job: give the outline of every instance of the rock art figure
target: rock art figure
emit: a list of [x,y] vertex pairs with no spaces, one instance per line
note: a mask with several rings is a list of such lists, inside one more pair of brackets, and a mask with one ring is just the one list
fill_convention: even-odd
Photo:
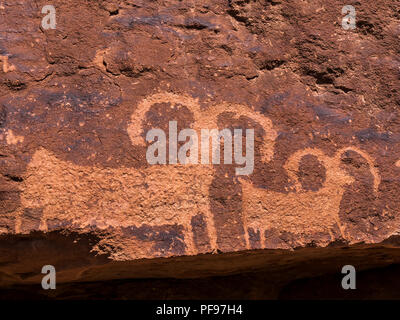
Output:
[[8,56],[0,56],[0,61],[2,61],[2,69],[4,73],[11,72],[9,71],[13,71],[15,70],[15,66],[14,65],[10,65],[8,62]]
[[[192,218],[200,213],[205,216],[205,223],[209,236],[212,249],[216,249],[216,232],[209,206],[209,189],[214,173],[213,165],[153,165],[140,169],[127,167],[113,168],[82,166],[58,159],[56,155],[42,148],[35,152],[28,166],[21,197],[22,207],[32,209],[42,208],[43,212],[40,229],[44,231],[48,230],[47,220],[54,219],[69,221],[81,228],[93,225],[100,229],[111,227],[130,227],[170,225],[176,224],[184,227],[184,240],[186,247],[186,254],[197,254],[193,240],[192,225]],[[164,93],[157,93],[143,100],[133,113],[127,130],[133,145],[145,145],[142,123],[146,113],[155,103],[168,103],[172,106],[179,104],[184,105],[193,113],[195,119],[193,128],[200,133],[201,129],[217,129],[217,116],[223,112],[231,112],[238,116],[249,117],[261,124],[264,130],[264,138],[263,161],[271,161],[276,134],[269,119],[245,106],[227,103],[213,106],[203,111],[196,100],[186,96]],[[17,223],[16,231],[20,232],[19,228]]]
[[[374,178],[374,192],[377,192],[380,181],[380,177],[369,155],[355,147],[347,147],[338,151],[334,157],[328,157],[322,150],[310,148],[298,151],[290,157],[285,165],[285,169],[295,186],[295,191],[285,194],[254,187],[251,182],[242,178],[243,194],[243,215],[245,228],[259,234],[262,242],[261,247],[265,247],[265,236],[266,230],[270,230],[275,228],[293,235],[310,235],[320,233],[330,233],[333,239],[332,231],[336,225],[340,230],[342,237],[346,239],[345,230],[339,219],[339,207],[345,190],[345,186],[355,181],[345,170],[340,167],[341,157],[345,151],[355,151],[364,157],[368,162]],[[314,155],[320,160],[326,169],[326,178],[323,187],[316,191],[304,190],[298,180],[297,175],[300,160],[307,155]],[[249,237],[246,239],[248,248],[250,248]]]
[[[110,168],[94,166],[82,166],[61,160],[54,153],[42,148],[35,152],[28,166],[26,176],[22,184],[21,202],[23,210],[34,212],[41,210],[42,214],[39,229],[45,231],[49,231],[49,220],[70,221],[79,228],[89,227],[95,225],[97,229],[120,228],[137,232],[154,232],[162,226],[178,226],[169,230],[184,230],[178,236],[185,245],[184,253],[189,254],[198,254],[199,248],[196,244],[200,235],[207,235],[210,249],[217,250],[217,233],[214,217],[210,208],[210,187],[216,172],[213,164],[186,164],[148,165],[140,169],[129,167]],[[340,150],[332,157],[327,156],[322,150],[310,148],[297,151],[288,159],[285,168],[296,189],[285,194],[255,187],[250,179],[239,178],[242,184],[242,212],[247,248],[251,248],[249,234],[258,233],[261,243],[261,247],[265,247],[265,232],[274,228],[295,235],[311,235],[319,233],[330,234],[334,240],[333,229],[339,229],[342,237],[346,238],[346,231],[339,218],[339,208],[346,186],[355,181],[340,165],[342,154],[347,151],[355,151],[364,157],[368,162],[374,178],[374,192],[378,191],[380,177],[369,155],[355,147],[348,147]],[[192,127],[199,135],[202,129],[218,129],[218,116],[227,111],[234,117],[247,117],[260,124],[263,129],[263,143],[260,150],[262,162],[268,162],[272,159],[275,140],[277,135],[269,118],[243,105],[223,103],[202,110],[197,100],[187,96],[161,92],[145,98],[137,107],[133,113],[127,128],[127,132],[133,145],[146,146],[144,127],[143,121],[153,105],[165,103],[174,109],[178,105],[187,107],[194,117]],[[307,155],[315,155],[326,169],[326,178],[323,186],[317,191],[304,190],[297,178],[300,160]],[[17,216],[16,232],[26,232],[21,227],[21,221]],[[145,239],[157,239],[163,236],[155,234],[141,237]]]

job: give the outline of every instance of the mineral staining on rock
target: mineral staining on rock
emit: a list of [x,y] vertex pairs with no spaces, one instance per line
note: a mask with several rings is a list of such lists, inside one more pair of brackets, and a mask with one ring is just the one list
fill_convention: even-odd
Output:
[[[292,249],[310,246],[325,247],[331,244],[381,243],[398,234],[400,194],[399,59],[399,14],[392,1],[366,1],[356,5],[357,21],[355,30],[344,30],[341,25],[343,3],[339,1],[198,1],[191,3],[176,1],[82,1],[55,3],[57,22],[55,29],[40,30],[42,2],[4,0],[0,12],[3,19],[0,42],[0,232],[3,237],[25,237],[39,234],[49,238],[55,235],[75,234],[95,239],[84,246],[95,255],[105,254],[111,261],[133,261],[143,258],[197,255],[201,253],[232,252],[254,249]],[[241,178],[235,174],[236,164],[184,165],[180,164],[150,165],[146,160],[146,133],[153,128],[167,130],[169,121],[176,121],[179,130],[191,127],[199,136],[202,129],[254,129],[254,171]]]

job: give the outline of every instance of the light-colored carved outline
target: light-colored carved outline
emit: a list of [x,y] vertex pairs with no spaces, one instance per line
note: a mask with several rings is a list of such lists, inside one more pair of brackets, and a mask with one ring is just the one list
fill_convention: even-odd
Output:
[[[198,100],[188,96],[165,92],[158,92],[143,99],[132,113],[127,129],[128,134],[133,145],[146,146],[143,136],[143,123],[146,114],[155,103],[168,103],[185,106],[193,113],[194,119],[193,129],[199,132],[203,129],[217,129],[218,116],[224,112],[233,113],[235,118],[246,117],[252,119],[261,125],[264,131],[262,150],[262,161],[266,163],[272,160],[274,145],[277,134],[270,119],[246,106],[238,104],[226,103],[215,104],[202,110]],[[323,164],[327,171],[325,186],[331,184],[339,194],[341,200],[344,185],[354,182],[353,178],[339,168],[341,155],[347,151],[353,151],[359,153],[368,161],[374,180],[374,192],[377,193],[380,183],[380,176],[372,158],[365,152],[355,147],[351,146],[340,149],[333,157],[329,157],[319,149],[309,148],[295,152],[288,160],[284,167],[293,183],[296,192],[288,192],[296,195],[307,194],[311,197],[318,193],[303,190],[296,176],[301,158],[306,155],[315,155]],[[191,170],[199,171],[199,166],[211,175],[215,173],[214,166],[176,164],[165,166],[151,166],[148,171],[157,174],[157,170],[164,168],[172,173],[179,173],[174,168],[185,168],[185,173],[190,175]],[[74,165],[57,159],[55,155],[43,149],[39,149],[31,159],[35,159],[46,165],[46,158],[61,166],[67,172],[74,169]],[[217,249],[217,233],[208,197],[208,210],[202,212],[206,217],[207,227],[212,249]],[[197,209],[189,217],[185,217],[185,244],[187,248],[186,254],[196,254],[192,230],[189,224],[190,218],[199,213]],[[249,180],[241,179],[243,189],[243,196],[248,199],[253,195],[245,192],[260,192]],[[245,205],[242,213],[247,247],[250,249],[248,230],[249,223],[247,219]],[[23,199],[30,187],[40,190],[41,185],[35,186],[29,185],[28,180],[21,198]],[[335,219],[344,237],[345,231],[339,220],[338,209],[332,214],[337,214]],[[41,228],[46,232],[46,214],[44,214]],[[209,190],[211,180],[201,187],[205,190]],[[341,186],[333,185],[339,174]],[[16,231],[20,232],[20,221],[16,221]],[[92,167],[92,170],[104,171],[105,169]],[[28,164],[28,177],[37,173],[30,172]],[[132,168],[121,168],[121,170],[129,170],[138,171]],[[17,220],[21,220],[21,211],[17,215]],[[263,248],[265,247],[264,234],[262,233]],[[146,174],[143,170],[139,170],[140,174]],[[263,216],[268,215],[268,212],[262,212]],[[261,190],[265,193],[271,192],[269,190]],[[52,208],[44,208],[44,213],[48,209]],[[278,195],[283,198],[285,194]],[[83,171],[86,167],[80,167]]]
[[9,56],[1,56],[0,54],[0,61],[2,61],[2,69],[4,73],[11,72],[9,71],[14,71],[16,70],[15,66],[11,64],[9,66],[8,57]]
[[[322,150],[315,148],[307,148],[296,152],[290,156],[284,166],[290,179],[294,185],[295,192],[291,192],[287,195],[254,187],[252,183],[240,178],[243,188],[243,218],[246,231],[246,244],[248,249],[250,249],[250,241],[248,232],[248,228],[254,226],[254,221],[250,222],[248,217],[249,213],[248,210],[257,207],[256,203],[251,204],[250,198],[255,195],[261,193],[264,197],[265,202],[264,207],[265,211],[263,217],[258,217],[259,220],[265,222],[269,220],[268,215],[273,213],[272,207],[268,212],[268,199],[278,198],[281,199],[287,198],[287,206],[290,206],[291,199],[303,205],[307,200],[313,201],[313,197],[326,193],[326,196],[332,195],[328,202],[336,203],[334,212],[330,212],[340,230],[342,237],[346,239],[346,233],[345,228],[341,222],[339,216],[340,204],[344,191],[344,186],[354,182],[354,178],[340,168],[341,158],[344,152],[353,151],[363,156],[367,161],[374,180],[373,190],[377,195],[381,181],[379,173],[372,158],[365,152],[356,147],[350,146],[339,149],[333,157],[329,157]],[[297,173],[299,169],[299,162],[305,155],[314,155],[321,161],[326,171],[326,178],[323,187],[317,192],[304,190],[298,180]],[[260,233],[262,248],[266,247],[264,234],[266,230],[268,223],[262,223],[263,227],[256,228]],[[297,219],[307,220],[305,216],[307,212],[301,213],[301,205],[295,206],[299,212]],[[282,222],[286,217],[282,214],[281,218]],[[258,198],[253,202],[264,201]],[[311,225],[315,222],[309,219]],[[291,198],[294,193],[296,198]],[[329,188],[333,192],[327,192]]]
[[220,114],[226,112],[233,113],[236,119],[242,116],[247,117],[255,121],[261,125],[264,131],[263,138],[264,142],[261,148],[262,160],[267,163],[272,159],[273,153],[273,149],[277,134],[273,127],[272,121],[267,117],[253,110],[247,106],[239,104],[225,103],[215,104],[205,110],[201,110],[198,100],[188,96],[175,94],[166,92],[157,93],[145,98],[138,106],[131,116],[131,120],[127,129],[129,137],[134,145],[146,146],[146,143],[142,136],[143,132],[142,122],[146,114],[155,103],[167,103],[183,105],[187,107],[193,113],[194,119],[193,129],[199,134],[202,129],[218,129],[217,119]]
[[[127,131],[133,145],[144,145],[145,143],[142,137],[143,129],[142,124],[145,118],[146,112],[156,103],[170,103],[173,105],[182,105],[187,107],[193,114],[195,120],[192,128],[199,132],[203,129],[218,129],[217,120],[219,115],[223,112],[231,112],[237,117],[244,116],[254,120],[262,125],[264,132],[264,143],[262,149],[262,157],[263,161],[270,161],[272,157],[274,142],[277,136],[270,119],[252,110],[248,107],[243,105],[226,103],[215,105],[202,111],[197,100],[187,96],[163,92],[159,92],[146,98],[140,103],[131,116],[131,120],[128,125]],[[207,228],[211,246],[213,250],[217,250],[217,232],[214,223],[214,219],[211,212],[208,194],[212,179],[207,178],[208,183],[203,180],[202,191],[207,190],[208,200],[208,206],[207,210],[199,212],[194,210],[190,217],[186,217],[182,220],[185,230],[185,244],[187,248],[187,254],[196,254],[192,230],[190,224],[191,218],[199,213],[203,213],[206,218]],[[189,165],[175,164],[177,165],[159,166],[151,166],[145,169],[139,170],[132,168],[119,168],[122,170],[127,170],[132,174],[157,174],[157,170],[166,170],[172,174],[164,175],[173,178],[173,172],[178,172],[179,168],[185,169],[179,173],[191,176],[204,174],[208,177],[214,177],[214,169],[212,165]],[[77,166],[57,159],[55,155],[44,149],[40,149],[34,155],[28,168],[37,169],[41,166],[46,166],[46,163],[51,163],[60,169],[60,174],[87,170],[87,167]],[[30,198],[40,195],[45,196],[45,192],[40,192],[41,185],[33,186],[32,184],[34,180],[30,181],[29,178],[24,182],[26,184],[25,191],[22,195],[22,202],[29,208]],[[44,208],[40,230],[47,231],[48,229],[46,221],[52,211],[49,204],[50,208]],[[101,172],[110,171],[104,169],[91,167],[91,174],[95,173],[101,175]],[[43,198],[39,198],[39,203],[52,203],[49,199]],[[39,174],[36,172],[28,172],[28,176],[34,177]],[[37,189],[33,194],[28,194],[33,187]],[[168,185],[172,181],[168,180],[164,185]],[[117,168],[113,174],[118,175]],[[20,229],[20,221],[17,228]]]

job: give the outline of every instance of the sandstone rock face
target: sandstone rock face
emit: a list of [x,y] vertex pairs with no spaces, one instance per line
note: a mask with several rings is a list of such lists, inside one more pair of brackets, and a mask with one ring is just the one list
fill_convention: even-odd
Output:
[[[355,30],[345,30],[342,26],[342,1],[205,0],[192,2],[170,0],[54,1],[57,25],[55,29],[43,29],[41,8],[50,1],[0,0],[0,252],[1,284],[36,282],[42,264],[56,264],[62,281],[103,280],[134,276],[122,271],[144,258],[151,259],[217,253],[250,252],[255,249],[286,250],[289,257],[293,249],[364,245],[393,246],[400,229],[400,57],[399,4],[392,0],[351,2],[357,10]],[[167,133],[167,159],[171,155],[170,126],[175,120],[178,134],[182,129],[193,129],[200,142],[202,129],[243,129],[243,149],[247,144],[245,129],[254,129],[254,167],[249,174],[237,175],[237,163],[151,164],[145,156],[153,142],[146,140],[147,133],[156,127]],[[228,264],[212,269],[204,261],[202,270],[237,270]]]

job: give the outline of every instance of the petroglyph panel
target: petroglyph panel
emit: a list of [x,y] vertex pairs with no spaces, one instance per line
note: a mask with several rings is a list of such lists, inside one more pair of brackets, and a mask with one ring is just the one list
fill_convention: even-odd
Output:
[[[14,245],[29,250],[54,240],[63,248],[80,248],[77,260],[94,263],[86,257],[104,255],[108,260],[131,261],[135,259],[235,252],[257,249],[288,249],[311,247],[351,246],[360,243],[385,245],[399,236],[400,180],[399,45],[398,10],[391,0],[365,0],[357,4],[357,17],[361,19],[354,30],[344,30],[341,25],[343,3],[336,1],[139,1],[133,5],[128,1],[60,1],[54,4],[57,14],[56,29],[41,29],[41,2],[2,0],[0,7],[1,22],[0,31],[0,233],[7,253],[0,255],[0,274],[13,274],[10,281],[32,272],[33,265],[15,260]],[[166,149],[169,156],[169,123],[175,121],[178,133],[185,129],[194,130],[200,143],[202,128],[233,131],[243,129],[242,146],[248,146],[246,128],[254,131],[254,166],[248,175],[238,175],[235,170],[245,166],[236,162],[189,165],[178,164],[150,165],[145,154],[154,143],[146,140],[146,133],[157,127],[167,134]],[[220,159],[230,150],[225,144],[229,136],[220,145]],[[59,257],[46,247],[46,257]],[[72,242],[71,234],[87,241]],[[11,272],[5,268],[19,265]],[[178,141],[178,149],[187,142]]]
[[[112,254],[115,259],[140,258],[148,256],[152,249],[155,256],[204,253],[219,249],[219,230],[215,220],[218,214],[212,211],[210,196],[213,181],[219,178],[216,164],[189,164],[146,165],[141,168],[126,167],[112,168],[93,166],[83,166],[59,159],[56,155],[41,147],[33,155],[27,167],[26,177],[22,184],[21,205],[24,211],[17,214],[16,233],[28,233],[34,230],[48,231],[70,227],[83,230],[93,228],[100,231],[121,230],[111,238],[119,243],[119,251]],[[255,186],[250,176],[239,178],[241,207],[240,222],[243,226],[245,243],[244,248],[269,248],[268,239],[277,230],[282,234],[288,234],[299,239],[298,243],[304,245],[301,237],[311,238],[319,234],[328,235],[319,242],[324,246],[338,237],[349,241],[353,240],[339,216],[341,201],[347,186],[355,182],[354,177],[342,167],[341,156],[351,150],[366,159],[373,178],[373,192],[377,195],[381,179],[373,159],[365,152],[356,147],[346,147],[339,150],[331,157],[318,148],[305,148],[290,155],[283,167],[288,175],[291,186],[289,192],[278,192]],[[163,112],[185,108],[192,114],[191,128],[200,134],[202,129],[219,129],[219,115],[226,113],[233,115],[232,120],[243,118],[251,119],[261,126],[263,132],[258,161],[265,164],[272,161],[277,134],[270,119],[246,106],[224,103],[203,109],[197,100],[188,96],[162,92],[144,98],[133,113],[127,127],[127,133],[133,145],[149,145],[144,138],[145,134],[144,119],[154,105],[165,105]],[[308,156],[315,156],[324,170],[324,181],[317,190],[306,190],[298,177],[300,162]],[[167,230],[181,230],[172,232],[166,231],[171,242],[156,236],[162,225]],[[141,241],[144,248],[137,249]]]
[[[35,152],[27,168],[26,178],[23,183],[21,201],[23,208],[43,210],[39,228],[43,232],[49,231],[49,221],[68,221],[67,225],[72,225],[83,229],[93,227],[103,231],[112,228],[131,228],[154,227],[166,225],[182,226],[185,254],[195,254],[199,250],[199,222],[202,227],[203,238],[207,238],[209,250],[217,250],[216,240],[218,232],[215,228],[209,202],[209,189],[214,176],[214,165],[149,165],[141,169],[124,167],[116,168],[108,168],[80,166],[60,160],[52,153],[42,147]],[[276,134],[269,119],[245,106],[225,104],[210,107],[210,110],[202,111],[196,100],[188,97],[165,93],[160,93],[145,99],[133,114],[127,130],[133,145],[144,144],[142,137],[142,120],[149,109],[155,104],[166,103],[173,109],[177,105],[186,106],[195,115],[193,129],[200,134],[201,129],[218,129],[217,118],[223,111],[254,119],[262,123],[265,139],[262,154],[264,160],[270,160]],[[21,225],[22,216],[18,218],[16,232],[32,232]],[[196,220],[200,212],[204,220]],[[135,254],[135,258],[143,257]]]

